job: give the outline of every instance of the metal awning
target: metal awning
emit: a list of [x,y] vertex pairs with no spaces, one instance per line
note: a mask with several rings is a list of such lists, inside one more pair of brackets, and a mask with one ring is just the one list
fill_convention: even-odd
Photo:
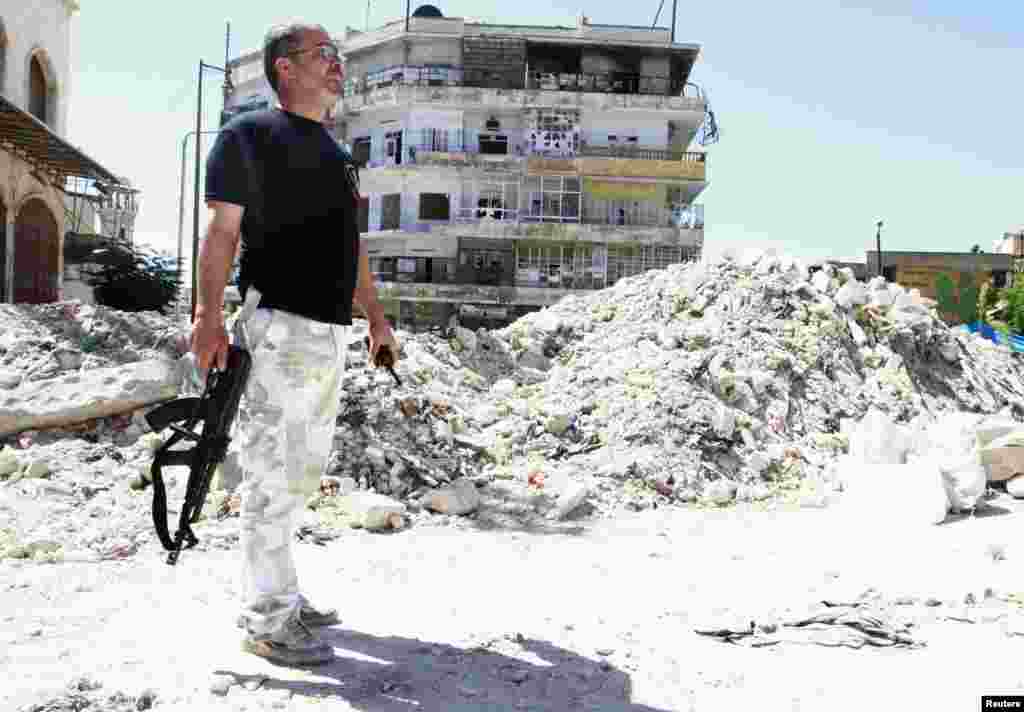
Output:
[[9,151],[41,173],[53,179],[58,187],[63,188],[67,178],[83,178],[118,185],[122,180],[67,142],[34,116],[16,106],[4,96],[0,95],[0,149]]

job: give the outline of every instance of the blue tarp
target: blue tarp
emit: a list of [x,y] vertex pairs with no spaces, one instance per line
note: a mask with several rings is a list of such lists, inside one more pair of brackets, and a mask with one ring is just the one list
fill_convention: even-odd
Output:
[[989,324],[981,322],[975,322],[962,326],[970,333],[978,333],[984,338],[998,344],[1006,345],[1012,350],[1016,352],[1024,353],[1024,335],[1010,332],[1008,337],[998,332]]

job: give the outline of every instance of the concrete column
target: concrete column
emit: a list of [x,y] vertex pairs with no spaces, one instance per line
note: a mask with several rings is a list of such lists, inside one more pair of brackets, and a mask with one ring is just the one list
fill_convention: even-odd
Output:
[[3,276],[5,287],[5,301],[13,304],[14,268],[15,222],[15,213],[12,207],[7,210],[7,216],[6,223],[4,227],[5,265],[5,273]]

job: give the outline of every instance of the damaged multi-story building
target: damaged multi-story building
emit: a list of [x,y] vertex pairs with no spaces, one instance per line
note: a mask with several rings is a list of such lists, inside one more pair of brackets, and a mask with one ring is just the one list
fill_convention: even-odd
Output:
[[[598,25],[581,16],[574,27],[517,26],[482,23],[444,15],[427,4],[407,18],[370,30],[349,29],[337,39],[345,59],[346,90],[329,123],[360,165],[363,200],[359,223],[368,241],[371,265],[388,315],[405,329],[451,324],[495,326],[557,301],[567,294],[609,286],[625,276],[700,258],[704,232],[703,206],[696,200],[708,184],[706,145],[717,139],[717,128],[704,91],[690,79],[700,46],[676,42],[669,28]],[[227,111],[271,105],[259,52],[230,63],[236,88]]]
[[111,241],[118,244],[130,240],[137,208],[137,191],[70,143],[66,138],[72,79],[72,35],[79,8],[77,0],[0,0],[0,302],[42,303],[80,296],[74,262],[88,257]]

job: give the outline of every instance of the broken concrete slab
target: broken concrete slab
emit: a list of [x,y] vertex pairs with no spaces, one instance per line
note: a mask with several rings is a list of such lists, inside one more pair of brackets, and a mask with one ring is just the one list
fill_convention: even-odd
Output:
[[458,516],[468,514],[476,510],[480,504],[480,497],[474,484],[467,480],[458,480],[453,486],[440,489],[428,493],[422,500],[422,505],[427,509],[438,513]]
[[77,372],[49,379],[25,383],[15,389],[5,392],[0,401],[0,435],[65,426],[128,412],[177,397],[182,373],[180,365],[173,360],[150,360],[118,366]]

